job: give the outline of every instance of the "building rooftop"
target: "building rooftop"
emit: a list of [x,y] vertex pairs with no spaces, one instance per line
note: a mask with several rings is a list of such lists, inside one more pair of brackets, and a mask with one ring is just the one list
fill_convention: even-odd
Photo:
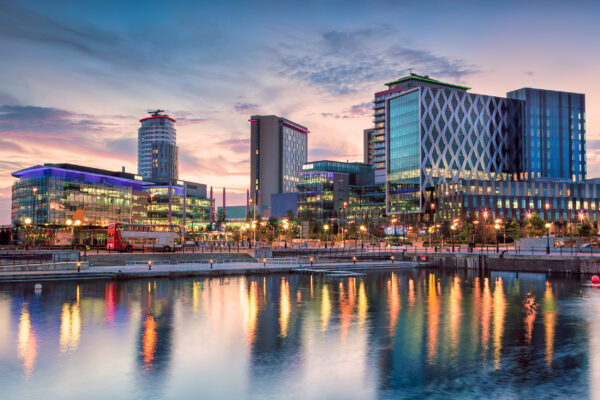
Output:
[[412,80],[415,81],[425,82],[458,89],[467,90],[472,89],[469,87],[448,83],[429,78],[427,75],[423,76],[418,75],[411,72],[411,75],[391,82],[385,83],[386,86],[391,86],[400,83]]
[[132,180],[141,181],[142,177],[136,174],[119,171],[112,171],[108,170],[65,163],[46,163],[43,165],[38,165],[17,171],[13,172],[11,176],[18,177],[34,170],[53,168],[74,171],[100,175],[109,176]]

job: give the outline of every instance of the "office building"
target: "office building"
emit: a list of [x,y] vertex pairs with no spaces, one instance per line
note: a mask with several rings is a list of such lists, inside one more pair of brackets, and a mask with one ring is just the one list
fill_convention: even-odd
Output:
[[163,114],[161,109],[149,112],[150,116],[140,120],[141,126],[138,130],[138,174],[142,176],[144,180],[163,183],[171,182],[178,179],[178,148],[176,145],[176,140],[175,119]]
[[524,181],[503,181],[469,180],[460,179],[455,182],[439,184],[435,189],[435,195],[438,206],[436,219],[440,221],[458,218],[464,219],[467,215],[491,222],[498,218],[507,221],[526,222],[527,218],[533,214],[537,214],[545,221],[552,223],[552,231],[564,234],[575,232],[576,225],[588,220],[598,227],[598,215],[600,208],[600,182],[595,180],[576,182],[565,179],[539,179]]
[[250,186],[250,199],[257,205],[270,207],[271,195],[275,193],[287,193],[296,191],[296,185],[299,181],[298,174],[302,171],[302,166],[307,160],[307,135],[309,131],[306,127],[281,117],[270,115],[263,116],[255,115],[249,120],[251,125],[251,136],[250,157],[251,163]]
[[158,184],[154,182],[143,180],[142,176],[121,171],[117,172],[69,164],[44,164],[17,171],[11,175],[19,179],[12,186],[12,222],[14,226],[63,227],[76,224],[81,227],[105,227],[112,222],[126,222],[144,224],[178,224],[190,230],[209,224],[210,202],[206,196],[206,185],[192,182],[178,181],[168,184]]
[[521,148],[522,170],[521,179],[547,178],[559,178],[568,179],[574,182],[586,179],[585,101],[585,96],[582,94],[530,88],[524,88],[506,93],[508,98],[520,100],[524,102],[523,122],[524,120]]
[[342,162],[323,160],[307,163],[303,167],[298,186],[298,213],[312,216],[318,220],[324,220],[334,218],[361,219],[381,216],[384,212],[385,186],[374,182],[374,167],[369,164],[354,162]]
[[413,214],[433,213],[434,209],[433,189],[436,185],[461,179],[473,179],[497,181],[512,179],[520,170],[520,161],[518,154],[520,135],[522,128],[522,101],[470,93],[470,88],[446,83],[413,74],[412,75],[387,84],[390,90],[398,90],[385,98],[385,125],[387,188],[387,213],[392,215],[407,212]]

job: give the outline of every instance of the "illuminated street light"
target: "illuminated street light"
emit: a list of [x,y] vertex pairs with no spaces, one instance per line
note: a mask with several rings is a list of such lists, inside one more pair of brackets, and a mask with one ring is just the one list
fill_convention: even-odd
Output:
[[26,225],[32,224],[30,223],[32,222],[31,218],[27,217],[24,221]]

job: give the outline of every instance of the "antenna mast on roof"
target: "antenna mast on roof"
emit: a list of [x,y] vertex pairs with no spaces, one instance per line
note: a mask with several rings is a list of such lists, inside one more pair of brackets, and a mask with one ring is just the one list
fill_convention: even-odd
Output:
[[148,113],[152,116],[158,116],[162,115],[160,113],[166,112],[163,110],[157,109],[155,110],[147,110]]

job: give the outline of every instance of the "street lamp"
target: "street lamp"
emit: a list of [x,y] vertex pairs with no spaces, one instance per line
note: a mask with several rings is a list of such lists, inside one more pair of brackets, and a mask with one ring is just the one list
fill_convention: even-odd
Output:
[[547,235],[547,243],[546,250],[546,254],[550,254],[550,249],[549,234],[549,230],[551,226],[551,224],[550,223],[546,223],[545,226],[547,230],[546,237]]
[[496,242],[496,253],[499,253],[499,245],[498,236],[498,232],[501,227],[500,223],[497,221],[502,221],[500,220],[496,220],[494,225]]
[[456,225],[452,224],[450,228],[451,230],[452,249],[453,254],[455,251],[454,230],[455,232],[456,228]]
[[329,226],[330,225],[326,224],[323,227],[324,233],[325,231],[326,237],[325,248],[327,249],[328,238],[328,234]]
[[361,249],[364,249],[364,232],[366,231],[366,227],[364,225],[360,225],[361,237]]

